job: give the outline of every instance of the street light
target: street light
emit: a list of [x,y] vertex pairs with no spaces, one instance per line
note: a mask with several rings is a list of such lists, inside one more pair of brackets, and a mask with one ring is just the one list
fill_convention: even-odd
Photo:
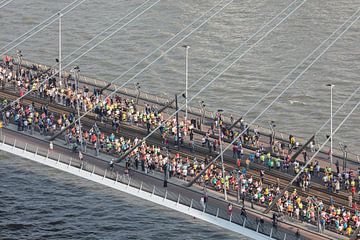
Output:
[[224,110],[220,109],[217,111],[218,115],[218,126],[219,134],[220,152],[221,158],[222,172],[222,176],[224,180],[223,186],[224,192],[224,198],[226,202],[227,200],[227,196],[226,185],[226,181],[224,165],[223,153],[222,146],[222,142],[220,120],[220,115],[222,111]]
[[333,106],[333,88],[335,85],[331,84],[326,84],[326,86],[330,87],[330,132],[331,130],[330,135],[330,160],[331,166],[332,168],[333,160],[333,135],[333,114],[332,110]]
[[206,105],[205,105],[203,100],[201,101],[199,101],[200,106],[201,110],[201,114],[200,125],[200,129],[201,131],[201,127],[203,123],[205,115],[205,109]]
[[80,118],[80,113],[78,93],[78,86],[79,74],[80,70],[79,66],[75,66],[72,70],[73,73],[74,71],[75,79],[75,84],[76,98],[78,118],[79,129],[80,139],[79,137],[80,143],[80,148],[82,152],[83,143],[82,134],[82,130]]
[[61,72],[62,64],[61,66],[62,58],[62,48],[61,50],[62,44],[62,23],[61,21],[62,13],[59,13],[59,57],[58,61],[59,65],[59,84],[61,88],[62,84],[62,79]]
[[181,46],[185,48],[185,121],[187,120],[188,114],[188,53],[190,46],[188,45]]

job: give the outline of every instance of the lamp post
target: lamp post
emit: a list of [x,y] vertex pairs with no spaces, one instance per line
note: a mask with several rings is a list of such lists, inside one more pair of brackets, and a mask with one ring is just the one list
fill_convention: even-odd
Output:
[[187,120],[188,114],[188,53],[190,46],[188,45],[181,46],[185,48],[185,120]]
[[203,100],[199,102],[201,110],[200,126],[200,131],[202,127],[201,127],[203,123],[205,115],[205,109],[206,105],[205,105]]
[[333,87],[336,85],[330,84],[325,85],[329,87],[330,87],[330,163],[332,168],[333,160],[333,135],[333,111]]
[[62,13],[59,13],[59,60],[58,58],[59,62],[59,84],[61,88],[62,85],[62,81],[61,70],[62,64],[61,66],[62,58],[62,48],[61,50],[62,44],[62,23],[61,21]]
[[219,134],[220,152],[221,158],[222,172],[222,176],[224,180],[223,186],[224,192],[224,198],[226,202],[227,200],[226,182],[226,181],[224,165],[223,153],[222,144],[222,137],[220,121],[220,115],[222,111],[224,110],[220,109],[217,111],[218,115],[218,126]]
[[82,152],[83,143],[82,134],[82,128],[80,118],[80,104],[78,96],[78,83],[80,68],[77,66],[76,65],[73,69],[73,71],[75,75],[75,82],[76,100],[77,110],[78,118],[79,132],[80,148]]

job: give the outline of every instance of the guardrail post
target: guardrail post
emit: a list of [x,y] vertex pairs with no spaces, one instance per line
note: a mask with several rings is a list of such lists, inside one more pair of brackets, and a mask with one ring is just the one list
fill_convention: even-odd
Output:
[[38,148],[37,146],[34,156],[36,156],[38,152]]
[[61,156],[61,154],[59,154],[58,158],[57,163],[59,163]]
[[16,139],[14,139],[13,147],[12,147],[14,150],[16,143]]
[[154,194],[155,190],[155,186],[154,184],[153,190],[151,196],[151,198]]
[[93,169],[91,175],[93,175],[95,171],[95,165],[93,165]]
[[219,212],[219,208],[217,208],[216,218],[218,218]]
[[139,192],[142,190],[143,182],[141,182],[141,184],[139,188],[139,189],[138,193]]
[[282,240],[286,240],[286,239],[287,236],[285,232],[284,239]]
[[192,198],[189,209],[189,211],[192,207],[193,203],[193,199]]
[[24,148],[23,151],[24,152],[26,152],[27,146],[29,144],[26,143]]
[[105,169],[105,171],[104,175],[102,179],[104,179],[106,177],[107,169]]
[[258,232],[259,228],[260,222],[258,222],[256,232]]
[[68,167],[72,166],[71,165],[72,158],[71,156]]
[[246,221],[246,217],[244,220],[243,227],[245,227]]
[[178,205],[180,201],[180,195],[179,193],[178,198],[176,205]]
[[114,180],[114,185],[118,180],[118,173],[117,171],[115,182]]
[[270,234],[270,238],[272,238],[273,231],[273,227],[272,226]]
[[167,196],[167,190],[166,188],[165,195],[163,201],[166,200]]

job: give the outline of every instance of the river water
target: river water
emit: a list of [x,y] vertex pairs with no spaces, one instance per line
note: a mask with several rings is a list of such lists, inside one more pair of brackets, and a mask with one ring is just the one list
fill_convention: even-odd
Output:
[[[198,223],[194,225],[187,219],[142,201],[135,205],[131,197],[99,187],[35,164],[30,164],[19,159],[1,161],[1,171],[14,173],[1,178],[10,188],[0,190],[10,199],[6,206],[15,214],[7,215],[11,219],[8,223],[20,221],[21,216],[15,212],[20,210],[28,218],[35,218],[34,223],[24,227],[23,234],[29,233],[26,228],[47,224],[56,232],[58,228],[66,226],[71,234],[85,230],[90,236],[96,227],[102,227],[101,238],[111,238],[117,234],[143,234],[140,238],[153,238],[159,234],[171,233],[171,226],[187,226],[185,238],[194,238],[207,228]],[[303,6],[245,55],[190,104],[196,107],[199,100],[204,100],[208,110],[224,109],[225,113],[240,116],[253,104],[285,76],[360,7],[360,0],[329,1],[325,0],[307,0]],[[189,85],[194,82],[292,2],[288,0],[235,0],[230,5],[133,80],[129,85],[139,81],[142,90],[171,97],[184,90],[184,44],[192,45],[189,51]],[[306,138],[312,135],[330,116],[330,89],[324,85],[328,83],[335,84],[333,97],[334,112],[359,85],[358,77],[360,58],[360,49],[358,45],[360,34],[360,22],[356,22],[266,113],[257,123],[267,126],[267,121],[274,120],[278,131],[290,133]],[[110,81],[123,73],[183,28],[220,1],[210,0],[186,0],[178,1],[162,0],[150,10],[129,24],[112,37],[74,63],[68,63],[88,47],[63,62],[63,66],[69,64],[68,69],[79,64],[82,74]],[[63,59],[94,36],[144,2],[139,0],[88,0],[62,18],[62,47]],[[16,0],[0,10],[0,48],[71,2],[70,0],[57,1],[35,0]],[[20,45],[24,58],[51,66],[58,55],[58,25],[56,21],[47,28]],[[360,114],[358,109],[336,135],[335,147],[340,140],[347,144],[349,152],[360,153],[358,142]],[[188,30],[120,79],[119,83],[125,82],[188,33]],[[255,118],[290,81],[285,81],[275,92],[245,117],[248,122]],[[65,202],[75,213],[76,218],[85,220],[71,224],[73,217],[69,211],[61,210],[60,225],[50,223],[57,214],[56,206]],[[352,107],[360,100],[358,95],[333,119],[335,128]],[[215,72],[204,79],[189,92],[189,98],[215,76]],[[128,225],[135,213],[143,225]],[[147,223],[149,218],[156,219],[161,223],[157,227]],[[37,205],[49,208],[48,202],[54,203],[54,210],[38,209]],[[317,139],[321,142],[328,131],[324,129]],[[227,60],[216,72],[230,64]],[[142,10],[123,20],[123,24]],[[245,52],[240,50],[233,59]],[[38,227],[39,234],[45,234],[42,229]],[[104,227],[109,222],[111,231]],[[109,213],[96,217],[103,211]],[[23,184],[14,184],[15,179]],[[120,23],[110,30],[119,28]],[[113,212],[113,204],[118,211]],[[142,231],[135,230],[141,226]]]
[[205,236],[210,239],[241,239],[240,235],[213,226],[209,227],[206,223],[178,213],[160,206],[102,186],[51,168],[0,152],[0,192],[1,196],[0,207],[0,239],[180,239],[201,239]]

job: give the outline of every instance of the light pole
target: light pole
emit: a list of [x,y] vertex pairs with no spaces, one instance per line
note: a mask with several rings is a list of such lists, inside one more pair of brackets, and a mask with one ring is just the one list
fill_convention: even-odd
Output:
[[330,84],[325,85],[329,87],[330,87],[330,160],[331,166],[332,168],[333,160],[333,135],[333,111],[332,113],[333,107],[333,87],[336,85]]
[[219,135],[220,151],[221,158],[222,172],[222,176],[224,180],[223,186],[224,192],[224,198],[226,202],[227,200],[227,196],[226,185],[226,181],[224,165],[223,153],[222,146],[222,137],[220,122],[220,115],[222,111],[224,110],[220,109],[216,112],[218,112],[218,123]]
[[82,134],[82,128],[80,118],[80,104],[78,96],[78,86],[79,74],[80,70],[78,66],[75,66],[73,69],[73,70],[75,74],[75,82],[76,100],[77,110],[78,116],[79,132],[80,148],[82,152],[83,143]]
[[205,105],[203,100],[199,102],[201,110],[200,126],[200,130],[202,129],[202,125],[204,120],[205,114],[205,109],[206,105]]
[[61,26],[62,22],[61,21],[62,13],[59,13],[59,60],[58,58],[59,62],[59,83],[60,87],[62,86],[62,82],[61,69],[62,65],[61,67],[62,57],[62,48],[61,50],[62,42],[62,24]]
[[181,46],[185,48],[185,120],[187,120],[188,114],[188,53],[190,46],[188,45]]

